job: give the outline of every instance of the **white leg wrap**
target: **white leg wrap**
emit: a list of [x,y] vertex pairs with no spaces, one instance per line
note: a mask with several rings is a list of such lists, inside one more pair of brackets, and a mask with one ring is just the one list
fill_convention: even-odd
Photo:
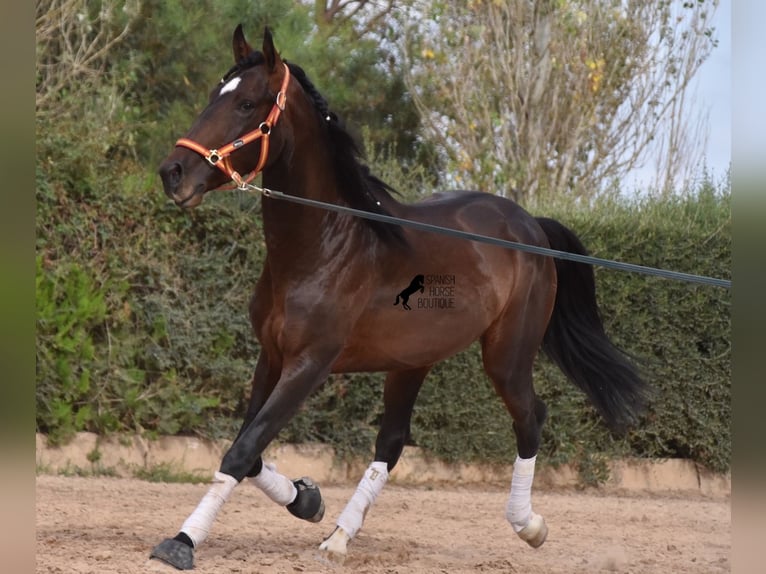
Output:
[[387,481],[389,475],[386,462],[377,461],[370,464],[353,495],[337,520],[336,524],[346,532],[349,538],[353,538],[361,528],[367,511],[374,503]]
[[195,548],[205,540],[215,519],[223,504],[227,501],[238,482],[234,477],[220,472],[216,472],[210,488],[194,511],[182,525],[181,531],[187,534],[194,544]]
[[262,469],[259,474],[249,479],[251,483],[259,488],[274,502],[282,506],[286,506],[294,501],[297,495],[297,489],[291,480],[285,476],[277,472],[275,465],[264,463]]
[[510,494],[506,508],[506,517],[515,532],[517,533],[524,529],[529,523],[532,517],[531,496],[531,491],[534,475],[534,471],[536,459],[536,455],[528,459],[523,459],[517,456],[513,469],[512,481]]

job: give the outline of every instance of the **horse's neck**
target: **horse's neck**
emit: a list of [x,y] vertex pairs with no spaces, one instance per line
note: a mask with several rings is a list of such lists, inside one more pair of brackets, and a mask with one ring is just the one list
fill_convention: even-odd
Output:
[[[351,255],[351,250],[362,248],[369,239],[370,234],[356,219],[318,208],[300,205],[274,198],[264,198],[262,211],[265,237],[269,259],[278,265],[285,264],[294,270],[301,265],[308,273],[313,268],[330,265],[342,265]],[[337,205],[345,203],[337,192],[335,179],[325,163],[323,168],[321,160],[316,160],[314,165],[295,162],[288,166],[276,166],[264,174],[264,186],[284,193]]]

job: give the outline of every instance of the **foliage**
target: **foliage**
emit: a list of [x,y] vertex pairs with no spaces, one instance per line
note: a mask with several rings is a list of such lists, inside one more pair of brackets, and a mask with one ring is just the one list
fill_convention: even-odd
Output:
[[132,475],[136,478],[150,482],[173,483],[181,483],[201,484],[209,482],[209,476],[207,472],[191,472],[178,468],[174,465],[169,463],[159,463],[152,466],[135,468]]
[[[731,453],[731,405],[730,292],[717,288],[601,269],[596,271],[597,287],[606,330],[620,346],[636,358],[656,391],[649,410],[641,425],[618,443],[596,428],[588,431],[598,450],[613,450],[645,457],[672,457],[690,458],[717,470],[728,469]],[[705,179],[694,192],[662,198],[644,196],[629,202],[619,198],[605,198],[589,209],[553,208],[554,216],[574,228],[594,255],[666,269],[731,279],[731,227],[728,182],[722,188]],[[546,377],[545,392],[570,394],[556,377]],[[575,429],[574,421],[561,420],[564,428]],[[550,432],[561,432],[552,416]],[[579,424],[586,422],[579,414]]]
[[436,0],[417,6],[426,16],[417,20],[408,12],[401,17],[402,27],[409,31],[404,45],[408,87],[423,119],[423,136],[436,146],[451,177],[460,185],[525,201],[538,195],[565,193],[589,196],[611,179],[619,178],[643,163],[649,150],[660,146],[664,160],[657,178],[666,190],[683,181],[686,167],[697,169],[699,134],[691,133],[685,96],[689,83],[716,43],[710,23],[718,1],[670,2],[663,0],[510,0],[505,2]]
[[144,430],[165,434],[200,432],[210,435],[229,435],[233,423],[219,423],[214,415],[233,412],[239,409],[255,350],[245,310],[257,271],[251,265],[262,260],[263,245],[253,198],[224,198],[188,216],[167,205],[146,182],[137,182],[139,192],[130,188],[130,180],[104,182],[120,192],[79,202],[42,180],[38,185],[37,348],[38,430],[50,433],[53,440],[63,440],[76,431]]
[[70,263],[59,267],[49,274],[42,273],[42,258],[37,256],[36,294],[38,322],[38,372],[37,405],[38,416],[47,426],[59,429],[60,433],[67,434],[84,429],[94,416],[92,408],[87,398],[92,390],[91,377],[100,367],[94,339],[106,316],[106,307],[103,294],[78,264]]
[[36,3],[36,105],[38,113],[66,113],[67,106],[57,105],[67,97],[112,87],[100,77],[108,69],[110,52],[128,36],[141,4],[139,0],[129,0],[125,2],[110,0],[87,1],[83,0],[41,0]]

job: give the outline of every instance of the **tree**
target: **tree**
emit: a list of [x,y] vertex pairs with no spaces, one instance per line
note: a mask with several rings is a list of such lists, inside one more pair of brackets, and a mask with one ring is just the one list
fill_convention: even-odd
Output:
[[370,0],[314,0],[314,9],[315,19],[319,26],[330,26],[352,22],[355,23],[357,37],[362,37],[379,27],[384,18],[390,15],[394,8],[395,0],[388,0],[381,2]]
[[140,9],[140,0],[89,2],[85,0],[39,0],[36,6],[36,52],[37,56],[36,105],[38,113],[58,113],[63,110],[54,102],[78,91],[83,92],[102,85],[101,77],[108,64],[108,56],[111,50],[126,38]]
[[401,63],[397,58],[400,27],[393,17],[396,12],[413,4],[413,0],[314,0],[313,16],[317,26],[317,33],[308,45],[313,52],[302,59],[311,62],[310,71],[330,103],[352,127],[364,129],[366,143],[376,155],[395,155],[402,164],[412,167],[424,159],[425,150],[419,143],[419,119],[417,111],[410,100]]
[[[671,185],[689,156],[688,139],[695,134],[686,128],[683,103],[690,82],[715,45],[710,23],[719,0],[474,0],[467,2],[442,0],[421,2],[417,7],[427,25],[409,25],[405,47],[407,83],[422,118],[427,139],[436,143],[455,181],[523,201],[563,191],[587,197],[645,161],[648,149],[660,138],[667,138],[664,184]],[[402,21],[413,22],[412,13]]]

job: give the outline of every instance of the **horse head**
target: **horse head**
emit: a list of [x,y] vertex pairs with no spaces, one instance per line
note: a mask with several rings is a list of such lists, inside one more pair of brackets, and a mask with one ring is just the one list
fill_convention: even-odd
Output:
[[194,122],[186,136],[177,141],[175,148],[162,163],[159,170],[165,193],[181,207],[191,208],[201,204],[205,193],[221,186],[232,180],[241,185],[274,162],[280,154],[289,138],[288,120],[280,117],[287,101],[290,76],[289,68],[284,64],[276,50],[269,29],[265,29],[261,53],[252,49],[239,25],[234,31],[232,43],[235,64],[210,93],[208,104]]

